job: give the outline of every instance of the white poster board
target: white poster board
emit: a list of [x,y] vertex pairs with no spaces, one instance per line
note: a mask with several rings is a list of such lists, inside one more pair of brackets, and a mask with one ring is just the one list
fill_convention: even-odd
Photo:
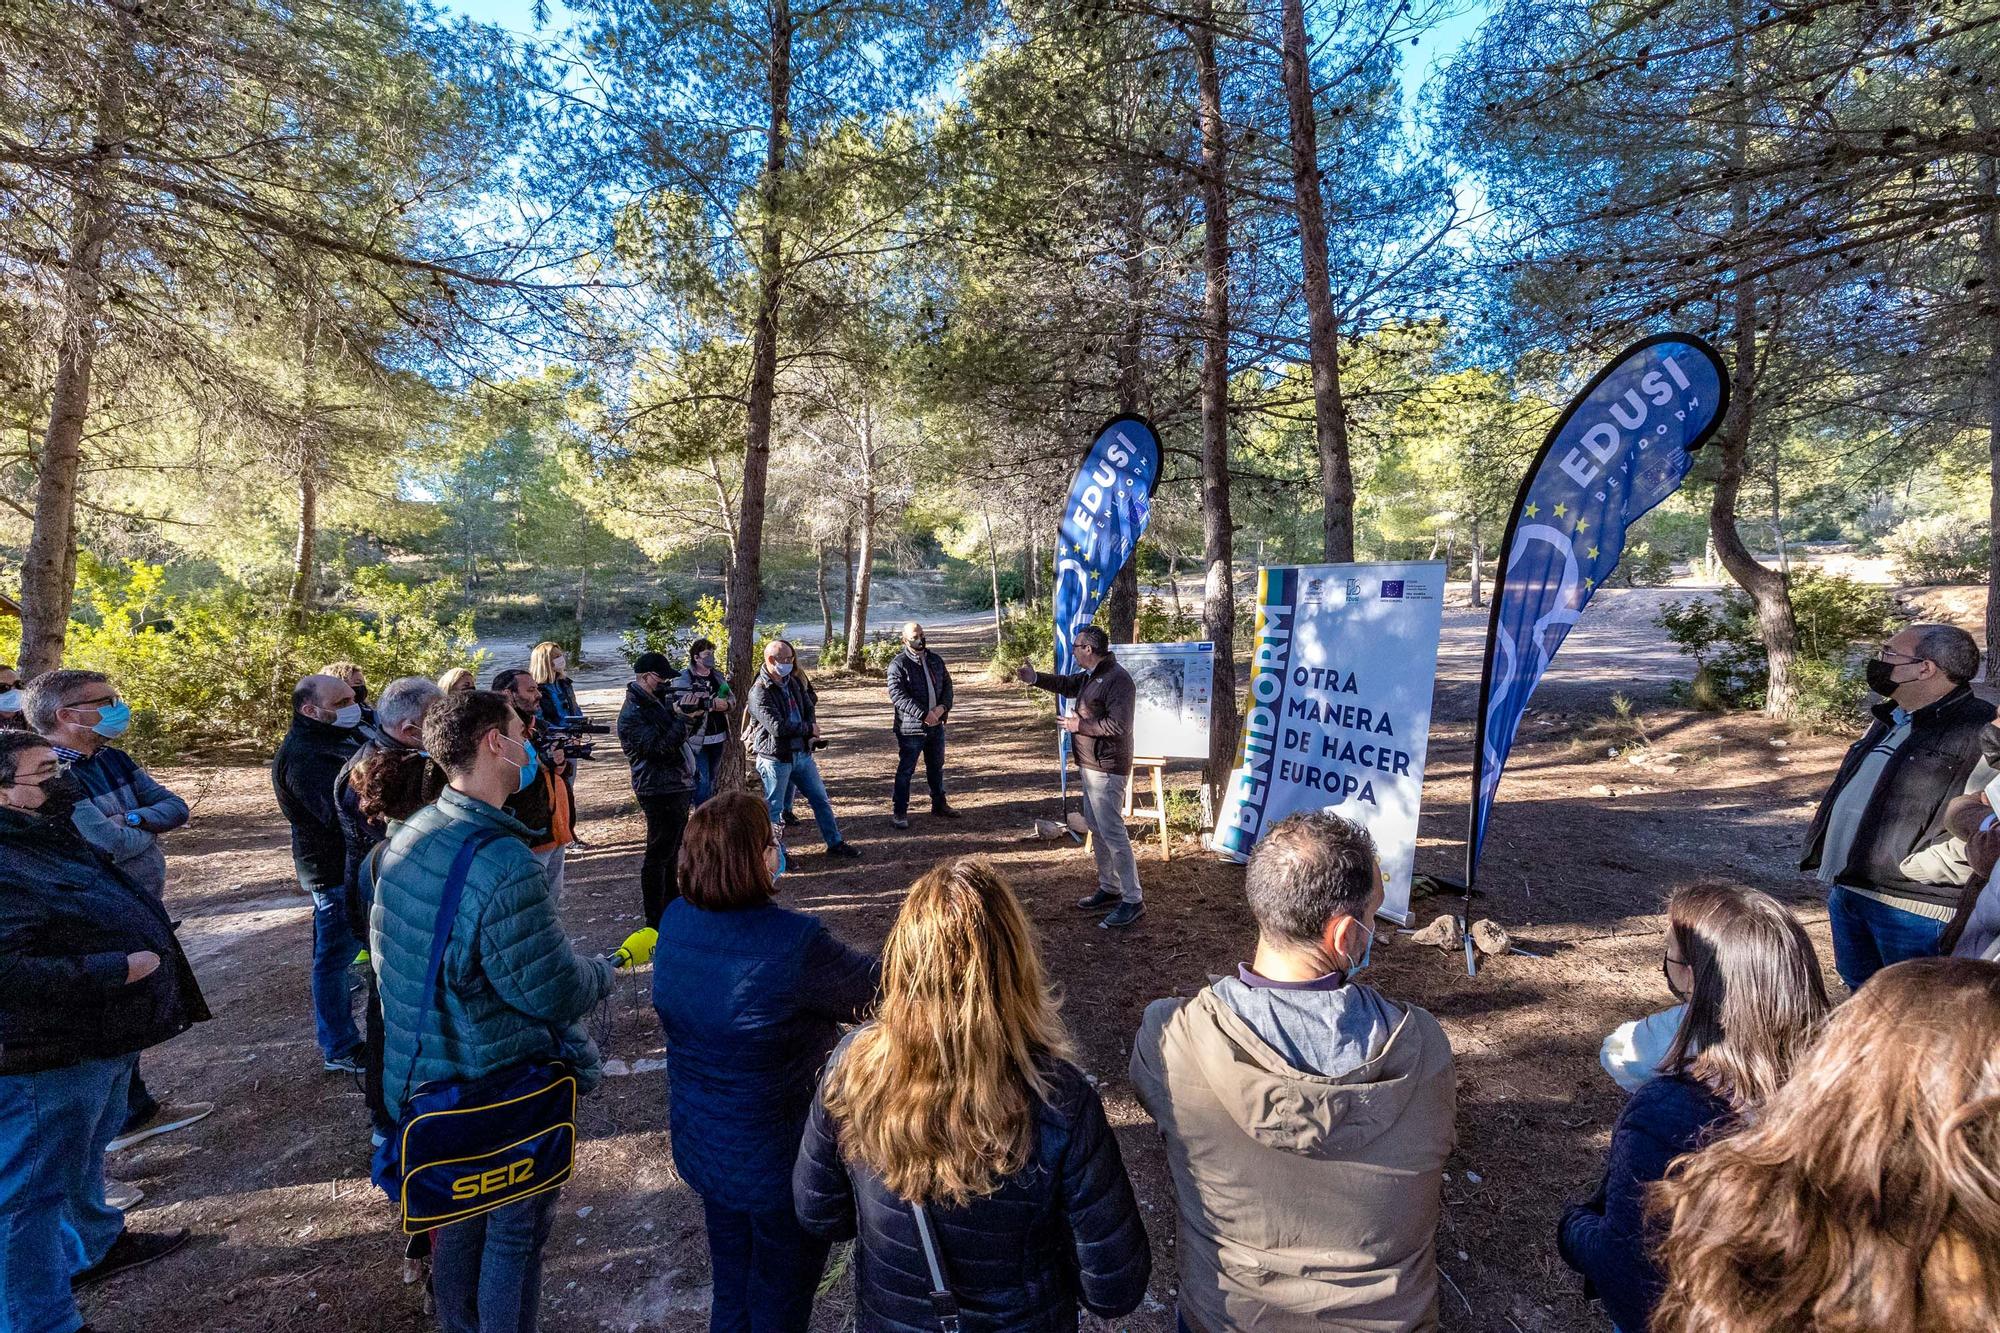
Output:
[[1204,641],[1161,644],[1120,644],[1112,647],[1119,664],[1133,677],[1136,693],[1134,732],[1135,753],[1142,756],[1207,758],[1209,743],[1214,661],[1214,643]]
[[1260,571],[1254,656],[1241,753],[1218,812],[1214,847],[1243,861],[1267,828],[1291,814],[1322,809],[1367,826],[1376,843],[1385,883],[1384,914],[1406,925],[1443,605],[1445,565],[1425,562],[1267,568]]

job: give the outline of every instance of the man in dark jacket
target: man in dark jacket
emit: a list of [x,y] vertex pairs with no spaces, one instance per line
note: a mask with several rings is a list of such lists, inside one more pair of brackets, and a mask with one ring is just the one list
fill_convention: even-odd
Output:
[[1082,813],[1090,829],[1099,880],[1097,891],[1077,901],[1082,910],[1108,913],[1099,924],[1107,929],[1129,926],[1143,914],[1143,896],[1123,813],[1133,765],[1133,730],[1137,691],[1131,676],[1118,664],[1103,630],[1089,624],[1075,631],[1073,647],[1078,673],[1040,673],[1028,663],[1019,668],[1018,680],[1078,702],[1074,710],[1058,719],[1061,727],[1073,735],[1082,788]]
[[699,806],[713,794],[715,773],[729,736],[727,715],[734,702],[728,682],[715,668],[715,644],[706,638],[697,638],[690,646],[687,667],[676,676],[669,689],[678,696],[698,696],[706,701],[706,710],[701,716],[693,739],[697,778],[692,805]]
[[361,709],[347,680],[327,674],[303,677],[293,692],[293,722],[272,763],[272,778],[280,809],[291,826],[292,855],[300,887],[312,895],[314,944],[311,987],[317,1040],[326,1071],[361,1075],[362,1038],[353,1018],[347,974],[362,947],[349,925],[345,895],[346,855],[335,794],[336,778],[360,743]]
[[1918,623],[1895,634],[1867,666],[1868,684],[1884,700],[1874,708],[1875,722],[1847,754],[1811,825],[1801,866],[1829,885],[1829,916],[1837,972],[1852,991],[1880,969],[1908,959],[1934,955],[1944,931],[1955,915],[1968,873],[1962,857],[1941,858],[1931,854],[1952,836],[1945,824],[1948,803],[1960,794],[1980,757],[1979,732],[1996,717],[1994,707],[1975,697],[1966,683],[1977,673],[1980,655],[1972,637],[1954,626]]
[[504,808],[508,814],[539,834],[531,848],[549,883],[552,898],[559,904],[565,881],[567,848],[574,839],[575,811],[572,764],[564,736],[550,733],[539,714],[543,690],[527,668],[508,668],[496,674],[491,689],[510,699],[521,717],[529,742],[538,752],[538,771],[535,781],[509,799]]
[[679,894],[676,865],[698,778],[691,743],[709,704],[691,691],[663,698],[674,670],[664,653],[645,652],[638,657],[617,721],[617,737],[630,765],[632,786],[646,822],[646,839],[641,871],[643,925],[656,927],[667,904]]
[[893,790],[892,826],[907,829],[910,788],[919,755],[923,758],[933,815],[955,819],[958,814],[946,800],[943,778],[946,722],[953,703],[953,681],[941,656],[928,650],[925,632],[920,624],[912,620],[902,628],[903,649],[887,667],[887,689],[894,712],[894,730],[900,755]]
[[44,740],[27,732],[0,732],[0,1213],[12,1234],[0,1273],[0,1304],[8,1329],[73,1330],[82,1326],[71,1289],[163,1256],[186,1242],[189,1233],[149,1234],[126,1231],[122,1213],[104,1202],[103,1156],[125,1115],[124,1085],[138,1052],[167,1040],[210,1016],[165,911],[153,897],[81,838],[70,815],[85,793]]
[[[59,669],[43,673],[30,683],[23,700],[26,721],[43,737],[83,789],[87,800],[79,805],[75,819],[85,838],[157,899],[164,894],[167,863],[158,836],[184,826],[190,814],[186,802],[154,779],[128,754],[110,742],[128,731],[132,712],[104,673]],[[151,1095],[135,1059],[127,1085],[127,1110],[116,1144],[122,1148],[191,1125],[213,1112],[211,1103],[164,1104]]]
[[763,787],[773,828],[781,831],[788,790],[794,785],[810,804],[829,858],[858,858],[860,854],[843,839],[814,756],[821,737],[812,693],[796,678],[795,650],[788,640],[775,639],[765,646],[763,665],[748,693],[745,735]]

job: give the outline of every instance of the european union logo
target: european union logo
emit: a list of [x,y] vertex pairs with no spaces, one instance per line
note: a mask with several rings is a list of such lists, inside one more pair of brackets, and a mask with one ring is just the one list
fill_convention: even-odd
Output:
[[1385,580],[1381,583],[1380,594],[1383,600],[1400,600],[1404,597],[1405,581],[1401,580]]

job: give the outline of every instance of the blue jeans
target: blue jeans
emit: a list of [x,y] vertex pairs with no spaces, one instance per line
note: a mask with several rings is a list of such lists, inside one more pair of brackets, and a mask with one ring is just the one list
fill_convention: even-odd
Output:
[[765,1214],[736,1212],[704,1199],[703,1203],[712,1274],[710,1333],[804,1333],[810,1323],[813,1301],[829,1252],[829,1244],[804,1231],[789,1208]]
[[1947,923],[1896,908],[1835,885],[1829,894],[1828,905],[1836,971],[1851,991],[1857,990],[1879,970],[1906,960],[1935,956]]
[[356,1054],[363,1043],[353,1017],[348,974],[362,946],[353,934],[343,895],[336,891],[315,890],[311,891],[314,904],[311,988],[317,1042],[326,1060]]
[[438,1228],[432,1235],[433,1286],[439,1322],[445,1333],[533,1333],[537,1325],[544,1249],[551,1229],[555,1203],[561,1191],[555,1188],[469,1220]]
[[707,800],[714,792],[714,779],[722,745],[699,745],[695,747],[696,771],[696,785],[692,800],[693,806],[698,806]]
[[945,728],[941,726],[927,727],[922,733],[910,734],[897,730],[898,762],[893,787],[893,812],[898,815],[907,815],[912,783],[918,760],[922,757],[932,808],[936,810],[947,805],[943,779],[945,747]]
[[70,1293],[71,1273],[103,1258],[124,1227],[124,1214],[104,1202],[103,1164],[106,1147],[120,1129],[125,1112],[125,1084],[136,1057],[127,1055],[36,1073],[0,1075],[0,1218],[5,1218],[4,1244],[0,1244],[0,1328],[7,1333],[73,1333],[84,1324]]
[[810,751],[799,753],[784,761],[763,757],[756,758],[756,767],[765,792],[769,817],[773,825],[781,825],[788,788],[794,786],[803,794],[812,808],[819,833],[829,847],[840,844],[842,837],[815,760]]

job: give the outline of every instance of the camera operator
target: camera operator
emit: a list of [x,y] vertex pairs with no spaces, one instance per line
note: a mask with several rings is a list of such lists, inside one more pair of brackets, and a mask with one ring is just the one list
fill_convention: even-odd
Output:
[[860,853],[843,840],[813,753],[824,745],[816,719],[816,706],[810,692],[797,679],[794,647],[786,640],[774,639],[764,649],[764,664],[749,692],[746,708],[746,736],[762,784],[772,826],[781,832],[783,811],[788,789],[795,785],[811,806],[829,858],[857,859]]
[[672,665],[664,653],[649,651],[638,656],[617,723],[618,739],[630,765],[632,786],[647,825],[641,873],[643,924],[656,927],[665,908],[678,895],[677,862],[697,780],[693,742],[710,705],[697,691],[671,692]]
[[491,689],[506,696],[520,715],[527,740],[538,756],[538,771],[505,803],[505,812],[532,830],[538,839],[530,848],[544,869],[553,901],[559,902],[564,884],[566,853],[574,838],[575,810],[571,788],[572,766],[565,737],[550,734],[539,719],[541,687],[526,668],[509,668],[495,675]]

